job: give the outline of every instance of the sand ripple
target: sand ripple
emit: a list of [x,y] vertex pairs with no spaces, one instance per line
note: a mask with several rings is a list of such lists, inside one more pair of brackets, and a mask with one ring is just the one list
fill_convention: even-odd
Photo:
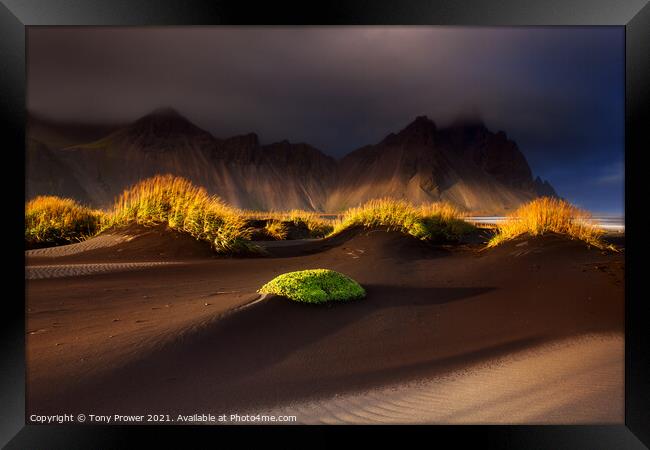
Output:
[[114,234],[106,234],[94,237],[85,241],[73,244],[29,250],[25,252],[25,257],[58,257],[71,255],[97,249],[111,247],[132,240],[133,236]]
[[441,377],[410,383],[383,387],[379,389],[283,406],[260,412],[271,415],[295,415],[299,424],[405,424],[422,423],[451,424],[499,424],[538,423],[543,424],[624,423],[624,342],[622,336],[604,336],[590,335],[545,345]]
[[128,262],[124,263],[106,263],[84,264],[48,265],[25,266],[25,279],[31,280],[38,279],[67,277],[71,277],[103,273],[147,268],[164,265],[182,264],[178,262]]

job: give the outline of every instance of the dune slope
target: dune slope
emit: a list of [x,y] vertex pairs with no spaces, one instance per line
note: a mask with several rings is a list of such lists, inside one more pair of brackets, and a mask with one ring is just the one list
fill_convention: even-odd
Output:
[[[28,284],[28,410],[113,413],[151,411],[181,413],[258,410],[292,402],[306,402],[424,378],[431,379],[555,340],[589,334],[623,335],[623,255],[603,253],[555,236],[514,241],[483,253],[473,246],[434,248],[407,236],[382,230],[359,233],[319,253],[273,258],[197,260],[189,264],[64,279],[34,280]],[[273,296],[231,315],[223,313],[259,298],[254,290],[281,272],[310,268],[329,268],[349,275],[366,287],[367,299],[330,307],[298,304]],[[620,419],[616,391],[603,397],[606,422]],[[577,419],[567,412],[567,423]]]

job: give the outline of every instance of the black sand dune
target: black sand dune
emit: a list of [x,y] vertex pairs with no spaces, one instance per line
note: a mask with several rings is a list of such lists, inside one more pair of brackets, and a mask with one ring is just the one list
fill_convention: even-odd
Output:
[[148,261],[205,259],[215,256],[207,243],[196,239],[186,234],[173,230],[164,225],[149,226],[135,225],[129,225],[110,229],[92,238],[77,244],[31,250],[26,252],[27,265],[68,264]]
[[[193,413],[197,411],[221,412],[271,406],[279,402],[308,400],[443,373],[546,342],[589,333],[623,333],[623,255],[599,251],[557,236],[520,240],[481,252],[482,246],[434,247],[398,233],[378,230],[352,233],[325,244],[319,253],[300,255],[304,248],[295,247],[297,256],[284,255],[280,258],[196,258],[187,264],[63,279],[36,280],[28,282],[28,410],[40,413],[61,411],[107,413]],[[310,268],[329,268],[349,274],[367,288],[367,298],[358,302],[328,306],[298,304],[273,296],[234,313],[227,313],[260,297],[254,291],[279,273]],[[144,247],[127,248],[136,240],[123,244],[122,254],[138,254]],[[76,261],[95,259],[97,253],[77,254]]]

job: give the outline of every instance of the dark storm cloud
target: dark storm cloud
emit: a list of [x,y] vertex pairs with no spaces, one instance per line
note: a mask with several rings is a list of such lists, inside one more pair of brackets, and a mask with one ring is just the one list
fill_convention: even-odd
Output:
[[[499,28],[417,27],[269,27],[239,28],[189,27],[185,28],[31,28],[28,35],[28,107],[32,112],[62,120],[116,122],[130,121],[160,106],[172,106],[200,126],[221,137],[255,131],[264,143],[285,139],[307,142],[337,157],[362,145],[375,142],[410,122],[415,116],[425,114],[442,126],[464,114],[480,115],[490,129],[503,129],[520,145],[535,173],[549,178],[561,194],[573,191],[574,201],[593,209],[622,208],[622,182],[604,185],[592,182],[623,160],[623,28]],[[604,205],[597,199],[614,196]]]

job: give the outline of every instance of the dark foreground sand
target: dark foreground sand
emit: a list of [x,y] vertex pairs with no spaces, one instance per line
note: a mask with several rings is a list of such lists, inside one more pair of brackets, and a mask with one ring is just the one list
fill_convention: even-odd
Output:
[[290,403],[263,410],[252,409],[249,414],[264,414],[268,416],[296,416],[296,424],[405,424],[409,423],[466,424],[530,424],[605,423],[622,422],[624,414],[624,368],[621,362],[624,346],[623,337],[616,335],[586,335],[535,346],[463,367],[438,376],[405,383],[396,383],[356,393],[336,395],[316,400]]
[[[477,244],[435,248],[394,232],[352,232],[331,241],[286,247],[276,253],[283,257],[247,258],[208,258],[200,249],[168,255],[152,254],[148,245],[122,242],[116,246],[57,257],[28,257],[28,264],[42,265],[161,260],[185,263],[71,277],[27,281],[27,413],[144,414],[177,414],[281,411],[307,423],[429,422],[448,423],[623,423],[623,388],[624,270],[622,253],[605,253],[556,236],[520,240],[483,252]],[[259,299],[256,289],[279,273],[310,268],[329,268],[351,275],[368,289],[366,300],[330,306],[303,305],[272,296],[242,309],[234,310]]]

